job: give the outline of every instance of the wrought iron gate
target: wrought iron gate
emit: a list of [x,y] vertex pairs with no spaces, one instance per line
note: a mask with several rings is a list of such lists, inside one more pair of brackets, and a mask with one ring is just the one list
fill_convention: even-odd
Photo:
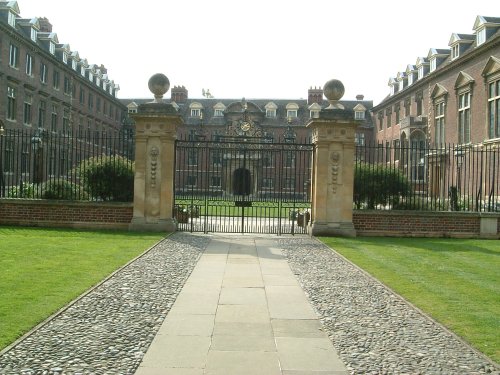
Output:
[[312,144],[271,143],[261,138],[222,137],[217,141],[197,140],[193,141],[177,140],[176,145],[175,196],[174,215],[178,223],[178,230],[196,232],[259,233],[286,234],[305,233],[310,214],[310,185],[312,158]]

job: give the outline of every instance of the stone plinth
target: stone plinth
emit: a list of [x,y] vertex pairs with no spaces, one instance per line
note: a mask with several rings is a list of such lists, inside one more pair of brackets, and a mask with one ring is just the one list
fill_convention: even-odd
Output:
[[327,109],[320,112],[319,118],[311,119],[306,126],[312,130],[313,145],[315,145],[313,171],[311,222],[308,229],[310,235],[319,236],[347,236],[352,237],[356,235],[352,220],[353,200],[354,170],[355,145],[354,140],[357,123],[354,119],[354,114],[353,110],[337,109]]
[[148,103],[139,106],[138,113],[133,115],[136,127],[134,198],[133,218],[129,226],[130,230],[163,232],[163,231],[176,231],[176,223],[172,216],[174,199],[175,142],[177,127],[182,123],[182,119],[173,106],[165,103]]

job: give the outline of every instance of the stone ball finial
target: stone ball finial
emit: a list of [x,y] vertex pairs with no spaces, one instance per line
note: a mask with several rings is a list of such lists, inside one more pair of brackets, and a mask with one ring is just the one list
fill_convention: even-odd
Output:
[[323,91],[324,95],[328,100],[330,102],[330,106],[325,109],[344,109],[344,106],[338,102],[344,94],[345,90],[343,83],[339,80],[335,79],[331,79],[324,84]]
[[154,95],[155,99],[154,102],[158,103],[162,102],[163,95],[169,90],[170,86],[169,79],[165,75],[161,73],[157,73],[150,78],[148,82],[148,86],[150,90]]

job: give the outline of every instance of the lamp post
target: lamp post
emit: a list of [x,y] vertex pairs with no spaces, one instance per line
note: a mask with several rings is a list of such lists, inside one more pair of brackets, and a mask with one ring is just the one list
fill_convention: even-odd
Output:
[[4,197],[4,188],[5,184],[4,184],[3,163],[3,155],[4,151],[3,140],[5,130],[4,128],[4,124],[0,119],[0,198]]

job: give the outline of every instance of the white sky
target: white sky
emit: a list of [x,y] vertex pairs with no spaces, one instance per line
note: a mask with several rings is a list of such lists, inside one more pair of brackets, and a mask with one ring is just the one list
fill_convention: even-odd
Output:
[[426,56],[430,48],[447,48],[452,32],[471,34],[476,15],[500,17],[500,2],[496,0],[459,1],[455,0],[378,1],[371,0],[316,0],[312,1],[282,0],[120,0],[83,1],[67,0],[18,0],[22,18],[48,17],[61,43],[67,43],[91,64],[105,64],[110,78],[120,85],[119,98],[152,98],[147,86],[148,78],[155,73],[165,73],[173,85],[185,85],[191,98],[202,98],[202,88],[208,89],[217,98],[306,98],[309,86],[322,86],[330,79],[335,78],[343,81],[346,91],[343,99],[354,99],[358,93],[377,104],[390,92],[386,82],[409,64],[414,64],[419,56]]

